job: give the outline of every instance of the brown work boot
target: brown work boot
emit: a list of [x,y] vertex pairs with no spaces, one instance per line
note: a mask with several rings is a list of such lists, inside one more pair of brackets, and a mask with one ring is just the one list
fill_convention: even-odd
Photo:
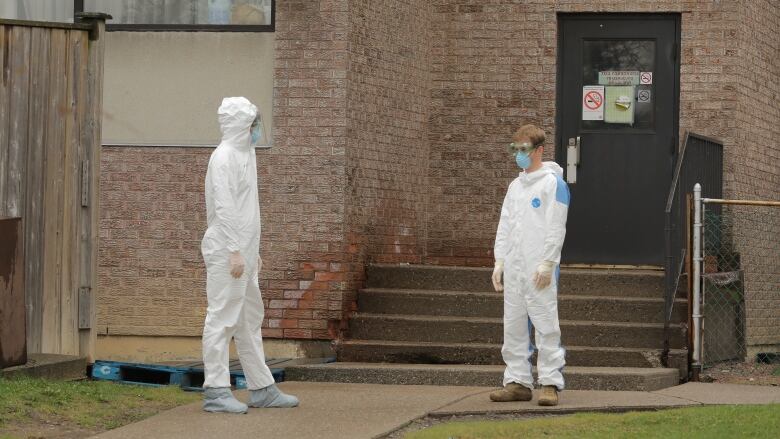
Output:
[[558,405],[559,400],[558,395],[558,389],[554,386],[542,386],[541,393],[538,400],[538,405],[543,406],[554,406]]
[[530,401],[532,398],[532,390],[518,383],[508,383],[504,388],[493,392],[490,395],[490,399],[495,402],[525,401]]

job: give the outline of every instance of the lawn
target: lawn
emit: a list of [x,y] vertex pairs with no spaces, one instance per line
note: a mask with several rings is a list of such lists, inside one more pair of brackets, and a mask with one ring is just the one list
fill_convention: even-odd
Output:
[[142,387],[95,381],[58,381],[22,377],[11,379],[0,379],[0,439],[36,437],[81,438],[143,419],[164,410],[199,400],[201,394],[183,392],[179,387]]
[[493,439],[516,438],[660,438],[666,439],[673,438],[776,438],[780,437],[780,404],[760,406],[716,406],[666,410],[654,412],[637,412],[622,414],[597,414],[585,413],[568,416],[540,418],[528,420],[508,421],[455,422],[442,424],[407,435],[406,439]]

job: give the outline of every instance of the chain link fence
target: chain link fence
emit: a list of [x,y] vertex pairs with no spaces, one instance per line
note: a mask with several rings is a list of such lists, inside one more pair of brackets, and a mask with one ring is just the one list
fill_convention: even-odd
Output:
[[701,230],[701,344],[702,379],[732,382],[780,385],[780,203],[744,202],[705,199],[702,205]]

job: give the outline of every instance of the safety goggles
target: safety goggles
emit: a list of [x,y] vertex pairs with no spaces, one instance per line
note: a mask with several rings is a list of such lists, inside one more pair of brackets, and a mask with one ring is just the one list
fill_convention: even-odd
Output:
[[539,145],[534,145],[529,142],[524,142],[516,143],[518,142],[513,142],[509,144],[508,149],[509,154],[513,155],[518,154],[516,153],[521,152],[525,154],[529,154],[535,150]]

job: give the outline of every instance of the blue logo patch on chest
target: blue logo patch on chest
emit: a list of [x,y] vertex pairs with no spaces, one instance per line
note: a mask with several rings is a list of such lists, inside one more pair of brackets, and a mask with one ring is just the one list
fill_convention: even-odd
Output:
[[537,197],[532,199],[531,204],[533,208],[539,208],[541,205],[541,200]]

